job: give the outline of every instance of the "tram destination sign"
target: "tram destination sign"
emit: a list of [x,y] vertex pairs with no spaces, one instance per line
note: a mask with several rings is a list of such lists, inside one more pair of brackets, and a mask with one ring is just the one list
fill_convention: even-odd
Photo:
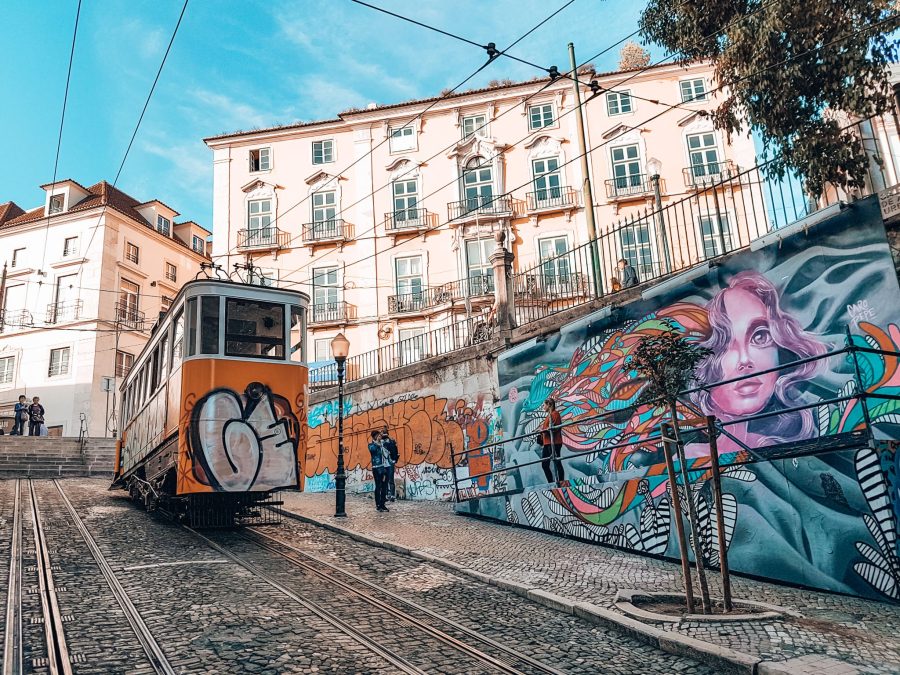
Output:
[[882,213],[883,220],[888,221],[900,215],[900,184],[897,184],[878,192],[879,203]]

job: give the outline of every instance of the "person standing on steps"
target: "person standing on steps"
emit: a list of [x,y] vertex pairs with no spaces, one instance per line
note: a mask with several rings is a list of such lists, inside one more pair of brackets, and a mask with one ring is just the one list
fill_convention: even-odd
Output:
[[381,441],[387,448],[392,465],[389,473],[387,487],[387,501],[394,502],[396,498],[395,473],[395,468],[399,460],[399,450],[396,442],[389,434],[388,427],[384,425],[381,435]]
[[376,511],[385,512],[389,511],[385,504],[387,492],[388,477],[393,468],[391,463],[389,451],[381,437],[381,432],[374,429],[371,433],[371,440],[368,446],[370,452],[373,476],[375,485],[374,496],[376,504]]
[[565,480],[563,466],[560,458],[562,446],[561,416],[557,410],[554,398],[549,398],[544,401],[543,408],[547,415],[540,428],[540,442],[542,446],[542,467],[548,483],[554,483],[554,477],[551,468],[551,459],[556,472],[556,483],[561,486]]
[[10,435],[23,436],[25,423],[29,418],[27,398],[23,395],[20,395],[18,401],[15,405],[14,410],[14,425]]
[[31,404],[28,409],[28,413],[30,417],[29,430],[29,436],[39,436],[41,428],[44,422],[45,409],[40,403],[39,397],[35,396]]
[[637,274],[635,270],[625,258],[618,260],[618,277],[623,289],[638,285],[639,281]]

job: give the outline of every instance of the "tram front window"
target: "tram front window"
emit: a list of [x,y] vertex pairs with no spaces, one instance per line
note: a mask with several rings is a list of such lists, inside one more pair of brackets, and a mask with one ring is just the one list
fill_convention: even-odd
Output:
[[230,298],[226,302],[225,356],[245,356],[278,360],[285,360],[285,327],[284,322],[285,306],[280,304]]

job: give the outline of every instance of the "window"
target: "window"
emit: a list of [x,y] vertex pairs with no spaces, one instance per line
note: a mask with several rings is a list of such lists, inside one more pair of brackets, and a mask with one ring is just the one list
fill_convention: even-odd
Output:
[[492,165],[479,157],[474,157],[467,164],[463,176],[463,182],[465,205],[465,213],[475,210],[487,204],[491,204],[493,199]]
[[528,107],[529,127],[532,130],[540,129],[554,125],[553,105],[549,103],[546,104],[533,105]]
[[171,221],[168,219],[158,214],[157,219],[157,231],[165,236],[170,236]]
[[416,135],[414,127],[411,125],[398,128],[390,128],[390,152],[396,152],[407,151],[416,149]]
[[62,212],[64,209],[64,202],[65,196],[62,194],[57,194],[50,197],[49,206],[49,214],[54,214]]
[[12,383],[14,379],[15,363],[15,356],[7,356],[9,357],[0,358],[0,384],[8,384]]
[[48,376],[51,377],[69,374],[70,347],[51,349],[48,372]]
[[639,193],[643,190],[643,177],[641,173],[641,167],[638,144],[611,148],[612,167],[615,195]]
[[689,135],[686,137],[692,178],[716,177],[720,174],[721,168],[719,161],[715,132],[707,132],[705,133]]
[[117,315],[118,320],[132,326],[138,322],[140,285],[125,279],[122,279],[120,283],[120,296]]
[[639,222],[620,230],[620,240],[622,248],[622,255],[635,270],[638,275],[639,280],[643,281],[655,277],[650,226],[645,222]]
[[559,163],[557,157],[542,159],[536,159],[532,161],[532,166],[534,178],[535,199],[536,203],[545,202],[548,200],[557,200],[561,197]]
[[410,328],[408,329],[400,329],[398,334],[399,342],[399,349],[400,365],[405,365],[422,360],[426,356],[425,343],[425,328]]
[[77,279],[77,274],[71,274],[58,277],[55,294],[55,302],[50,313],[49,311],[48,322],[54,323],[64,320],[74,320],[78,318],[78,305],[77,298],[78,294]]
[[285,349],[285,306],[281,304],[231,298],[227,298],[226,306],[225,356],[247,356],[270,359],[284,359]]
[[697,78],[699,79],[684,80],[679,83],[682,102],[703,101],[707,100],[708,96],[705,87],[705,82],[703,78]]
[[115,373],[116,377],[121,378],[126,377],[133,366],[135,358],[133,354],[120,350],[116,350]]
[[568,255],[568,242],[565,236],[543,238],[538,241],[539,257],[542,264],[542,272],[544,288],[554,289],[560,285],[570,283],[570,261]]
[[176,370],[180,365],[183,357],[184,343],[184,314],[181,310],[175,318],[173,322],[174,328],[173,334],[172,355],[172,371]]
[[418,201],[418,179],[412,179],[410,180],[401,180],[393,182],[393,202],[394,208],[393,215],[395,223],[402,223],[406,221],[417,221],[419,218],[419,212],[417,207]]
[[316,165],[334,162],[333,140],[314,141],[312,144],[312,163]]
[[[715,214],[702,215],[699,219],[700,232],[702,238],[705,258],[709,258],[720,255],[732,249],[731,230],[728,215],[723,213],[717,218]],[[721,248],[724,242],[725,249]]]
[[491,237],[466,241],[466,259],[467,269],[468,295],[484,295],[492,293],[494,289],[493,280],[493,268],[490,258],[495,249],[495,240]]
[[337,211],[336,208],[336,191],[324,191],[313,193],[312,206],[313,214],[313,231],[312,235],[313,239],[326,239],[338,236],[339,232],[336,220]]
[[165,278],[170,281],[175,282],[177,281],[177,269],[176,265],[167,262],[165,265]]
[[186,356],[194,356],[196,352],[197,312],[197,298],[189,298],[186,303],[185,332],[187,336],[187,341]]
[[201,338],[201,354],[217,354],[219,350],[219,296],[202,296],[201,301],[200,326]]
[[78,253],[78,237],[68,237],[64,239],[63,256],[67,257],[75,255]]
[[135,264],[139,264],[139,248],[135,245],[129,242],[126,242],[125,249],[125,256],[127,260]]
[[400,302],[416,303],[421,300],[423,288],[422,265],[422,256],[410,256],[395,259],[395,269],[396,291]]
[[262,245],[272,242],[273,234],[271,227],[272,209],[272,200],[268,199],[252,200],[248,202],[248,230],[246,242],[246,246]]
[[332,360],[331,350],[330,346],[331,338],[326,338],[324,339],[319,339],[315,340],[314,350],[315,362],[329,361]]
[[313,269],[312,281],[313,287],[313,321],[322,321],[337,318],[339,310],[338,306],[340,291],[338,284],[338,266]]
[[161,296],[160,311],[164,313],[168,312],[173,302],[173,298],[163,295],[165,296]]
[[197,253],[201,254],[205,254],[205,240],[197,235],[193,235],[192,240],[192,250]]
[[20,266],[22,263],[24,258],[25,248],[19,248],[13,250],[12,254],[10,267],[14,268]]
[[268,171],[270,168],[270,148],[261,148],[257,149],[251,149],[249,153],[249,168],[250,172]]
[[463,117],[462,122],[462,136],[464,140],[476,134],[482,135],[486,135],[484,130],[486,123],[486,117],[483,113],[478,115],[472,115]]
[[629,91],[609,91],[606,96],[608,115],[615,115],[624,114],[633,112],[632,100]]

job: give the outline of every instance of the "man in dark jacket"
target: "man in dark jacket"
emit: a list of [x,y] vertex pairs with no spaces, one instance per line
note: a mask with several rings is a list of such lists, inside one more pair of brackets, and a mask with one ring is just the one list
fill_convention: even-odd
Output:
[[635,269],[631,266],[627,260],[623,258],[618,261],[618,278],[621,284],[622,288],[626,288],[636,286],[639,282]]
[[374,496],[377,510],[381,512],[389,511],[385,505],[388,481],[388,477],[392,469],[390,454],[382,440],[380,431],[374,430],[371,433],[371,440],[368,445],[371,457],[372,470],[375,485]]
[[15,405],[14,410],[14,426],[11,435],[15,435],[24,436],[24,431],[25,423],[29,418],[28,410],[29,406],[26,396],[20,394],[18,401]]
[[396,441],[389,436],[388,426],[382,428],[381,439],[388,451],[392,464],[388,479],[387,490],[387,500],[394,503],[396,497],[395,476],[395,468],[399,460],[399,450]]

